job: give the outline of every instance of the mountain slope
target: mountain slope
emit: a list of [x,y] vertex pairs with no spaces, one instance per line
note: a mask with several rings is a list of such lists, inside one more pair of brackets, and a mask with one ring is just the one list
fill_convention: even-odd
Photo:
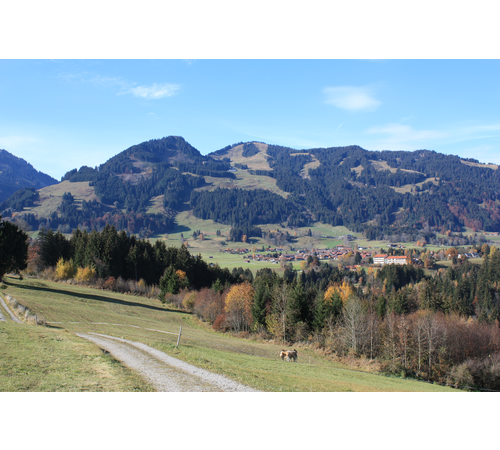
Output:
[[[298,151],[290,148],[268,145],[265,151],[277,188],[289,193],[288,199],[311,214],[314,221],[320,221],[334,225],[344,225],[359,231],[373,229],[400,230],[436,228],[457,231],[464,226],[479,230],[498,231],[500,227],[500,172],[497,165],[480,164],[478,160],[466,159],[426,150],[408,151],[369,151],[357,146],[309,149]],[[211,154],[217,158],[228,158],[233,166],[242,166],[246,157],[235,149],[242,148],[239,144]],[[246,159],[255,158],[254,153]]]
[[38,171],[30,164],[24,160],[13,155],[5,150],[0,149],[0,203],[7,199],[16,191],[27,187],[31,187],[38,189],[58,183],[57,180],[44,173]]
[[[77,227],[100,228],[109,223],[143,236],[171,231],[175,215],[182,211],[191,210],[194,216],[231,226],[237,230],[233,236],[259,236],[259,224],[280,223],[284,226],[307,226],[317,222],[338,226],[343,225],[354,231],[363,232],[372,239],[384,234],[406,234],[459,231],[465,226],[477,230],[500,231],[500,171],[497,166],[426,150],[409,151],[368,151],[358,146],[319,148],[300,150],[257,142],[238,143],[204,156],[181,137],[171,136],[141,143],[125,150],[95,169],[86,166],[68,172],[63,178],[66,187],[59,189],[59,206],[52,200],[49,217],[43,205],[47,197],[32,190],[19,191],[0,207],[15,210],[33,226],[65,227],[67,231]],[[75,184],[84,182],[87,197],[82,197]]]

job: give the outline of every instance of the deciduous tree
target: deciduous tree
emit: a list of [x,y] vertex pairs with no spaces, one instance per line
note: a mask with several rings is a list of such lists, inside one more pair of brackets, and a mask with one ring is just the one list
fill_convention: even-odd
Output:
[[225,303],[226,320],[230,327],[235,331],[248,331],[253,322],[252,311],[251,312],[254,295],[254,290],[250,283],[244,282],[245,283],[233,285],[226,296]]

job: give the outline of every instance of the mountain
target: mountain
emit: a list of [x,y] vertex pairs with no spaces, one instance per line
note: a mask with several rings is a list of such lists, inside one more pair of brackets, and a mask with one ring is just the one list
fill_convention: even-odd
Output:
[[38,171],[30,164],[24,160],[13,155],[5,150],[0,149],[0,203],[7,199],[16,191],[28,187],[32,187],[38,189],[58,183],[57,180],[44,173]]
[[[407,151],[368,151],[358,146],[319,148],[299,151],[290,148],[256,143],[248,143],[226,148],[211,154],[214,158],[230,160],[232,165],[241,167],[250,173],[269,172],[277,188],[289,194],[287,200],[293,202],[300,214],[300,220],[310,217],[314,220],[336,225],[344,225],[356,231],[365,231],[369,237],[381,232],[409,232],[413,229],[433,229],[459,231],[463,226],[478,230],[500,231],[500,172],[497,165],[480,163],[474,159],[464,159],[427,150]],[[205,205],[209,199],[206,195],[202,200]],[[212,206],[212,216],[217,213]],[[297,220],[297,213],[291,219]]]
[[19,191],[0,206],[0,210],[23,218],[33,227],[51,227],[70,231],[76,227],[101,228],[109,223],[143,237],[172,230],[177,212],[190,209],[195,217],[232,225],[234,239],[261,235],[260,225],[269,223],[291,226],[306,226],[318,222],[345,226],[354,231],[363,232],[372,240],[383,235],[400,234],[460,232],[465,226],[475,230],[500,231],[500,173],[498,166],[427,150],[405,151],[369,151],[357,146],[319,148],[300,150],[258,142],[238,143],[204,156],[181,137],[170,136],[141,143],[128,148],[97,168],[83,167],[68,172],[59,185],[39,190],[30,189]]

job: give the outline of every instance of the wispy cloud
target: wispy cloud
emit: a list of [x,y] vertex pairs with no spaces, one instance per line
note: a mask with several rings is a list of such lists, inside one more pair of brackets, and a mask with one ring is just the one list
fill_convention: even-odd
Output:
[[339,86],[335,87],[328,87],[323,89],[326,98],[325,103],[330,104],[338,108],[353,112],[360,111],[373,111],[377,109],[381,103],[374,95],[375,92],[373,88],[368,86]]
[[[500,138],[500,124],[456,125],[452,128],[445,130],[416,129],[409,125],[398,123],[390,123],[385,125],[370,127],[363,132],[366,134],[380,136],[380,143],[386,145],[403,145],[406,143],[413,145],[417,143],[428,145],[435,145],[436,141],[446,144],[451,144],[466,141],[477,141],[483,139]],[[398,148],[405,149],[402,146]]]
[[366,130],[365,133],[370,134],[381,134],[385,135],[385,141],[394,143],[411,142],[425,140],[431,140],[440,139],[448,136],[448,133],[434,130],[417,130],[408,125],[391,123],[384,126],[378,127],[372,127]]
[[115,89],[119,91],[115,95],[129,95],[149,100],[155,100],[175,95],[180,92],[181,85],[172,83],[155,83],[148,85],[137,85],[137,83],[129,81],[120,77],[109,77],[86,73],[78,73],[62,74],[60,77],[68,81],[75,81],[91,83],[106,88]]
[[170,97],[178,93],[180,89],[180,85],[174,84],[159,84],[155,83],[151,85],[145,85],[133,87],[127,89],[119,93],[119,95],[127,94],[131,94],[137,97],[143,98],[149,100],[162,99],[160,98]]
[[419,148],[434,149],[436,148],[437,141],[449,137],[449,134],[441,131],[425,129],[414,129],[413,126],[394,123],[391,123],[383,126],[372,127],[364,131],[365,134],[374,136],[376,138],[369,145],[372,150],[403,150],[412,151]]

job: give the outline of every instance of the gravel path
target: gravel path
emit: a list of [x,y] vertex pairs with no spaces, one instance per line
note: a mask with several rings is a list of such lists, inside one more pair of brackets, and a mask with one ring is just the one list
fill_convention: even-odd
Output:
[[179,360],[139,342],[134,342],[123,339],[95,333],[84,334],[76,332],[76,335],[93,342],[103,349],[107,351],[126,366],[142,375],[157,391],[164,392],[257,392],[256,390],[231,380],[224,376],[210,372]]
[[[22,323],[11,311],[7,306],[2,297],[0,297],[0,302],[5,310],[10,316],[12,320],[18,323]],[[5,322],[5,320],[0,311],[0,316]]]

